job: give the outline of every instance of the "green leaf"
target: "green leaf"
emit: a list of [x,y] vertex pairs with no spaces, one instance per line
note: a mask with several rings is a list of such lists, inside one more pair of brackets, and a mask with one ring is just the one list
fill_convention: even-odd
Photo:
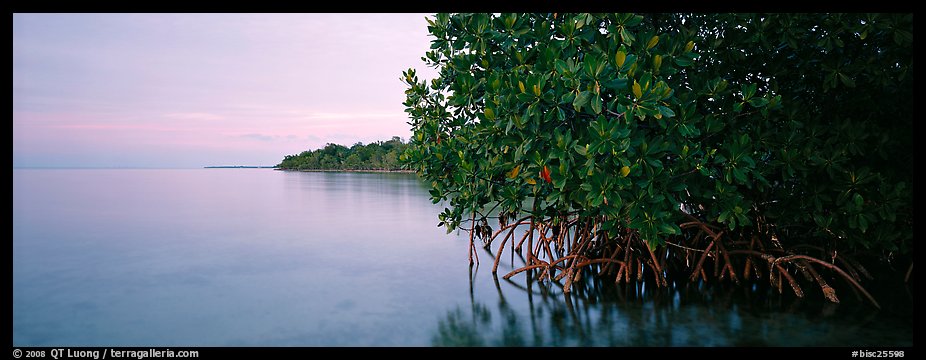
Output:
[[853,197],[853,201],[857,209],[861,209],[864,201],[862,196],[860,194],[856,193]]
[[555,70],[560,74],[565,74],[570,73],[569,67],[565,61],[561,59],[556,59],[555,62]]
[[622,51],[617,51],[616,54],[615,59],[615,63],[618,68],[624,67],[623,66],[626,60],[626,53]]
[[574,99],[573,105],[576,111],[581,111],[581,108],[587,104],[588,104],[591,99],[593,94],[589,91],[583,91]]
[[749,100],[749,104],[754,107],[758,108],[766,106],[769,102],[768,99],[761,97],[756,97]]
[[634,82],[632,86],[632,90],[635,97],[636,98],[638,99],[642,97],[642,90],[640,85],[635,79]]
[[628,54],[625,61],[624,65],[620,68],[623,71],[630,68],[635,64],[637,60],[637,56],[632,54]]
[[736,214],[737,223],[741,225],[747,225],[751,223],[749,219],[750,218],[747,218],[745,214],[739,213]]
[[602,109],[602,102],[600,96],[596,95],[592,95],[591,98],[590,104],[592,109],[595,114],[597,114],[601,113]]
[[573,149],[579,154],[583,156],[586,156],[587,154],[587,149],[585,146],[581,146],[577,144],[578,145],[574,145]]
[[606,88],[617,90],[621,90],[625,89],[628,83],[629,82],[627,78],[614,78],[601,83]]
[[532,102],[535,98],[535,96],[531,94],[525,93],[519,93],[515,96],[517,100],[521,102],[526,103]]
[[659,41],[659,37],[658,35],[654,35],[648,42],[647,44],[647,48],[648,50],[651,49],[657,45]]
[[633,45],[632,44],[635,40],[635,38],[632,33],[627,30],[625,26],[620,28],[620,33],[621,39],[623,43],[629,46]]
[[626,166],[624,166],[620,169],[620,173],[621,177],[627,177],[629,174],[631,170],[630,167]]
[[593,76],[593,77],[597,79],[607,66],[608,64],[606,59],[602,58],[603,59],[598,60],[597,64],[594,69]]
[[814,213],[812,217],[817,225],[821,227],[828,227],[831,221],[831,218],[825,217],[819,214]]
[[728,218],[730,214],[730,212],[728,211],[722,211],[719,215],[717,221],[721,223],[724,223]]
[[514,179],[519,173],[520,169],[520,165],[516,165],[512,170],[508,172],[507,177],[510,179]]
[[850,88],[854,88],[855,87],[855,83],[853,79],[849,77],[842,73],[840,73],[839,76],[840,79],[843,84],[844,85]]
[[681,230],[680,229],[677,225],[669,223],[660,223],[659,228],[660,232],[667,234],[672,234],[674,235],[681,234]]
[[694,41],[688,41],[688,42],[685,47],[684,52],[687,52],[685,53],[692,51],[695,45]]
[[735,177],[739,182],[744,184],[748,182],[746,176],[742,170],[738,168],[734,168],[732,172]]
[[600,194],[592,196],[592,200],[591,200],[590,204],[592,207],[596,207],[600,206],[603,202],[603,196]]
[[490,120],[495,120],[496,117],[495,116],[494,111],[490,108],[486,108],[485,111],[485,117]]
[[741,89],[741,90],[743,94],[743,100],[745,101],[750,99],[754,96],[757,89],[757,84],[753,83],[754,84],[743,85]]
[[690,60],[684,57],[676,56],[674,59],[675,64],[681,67],[688,67],[692,65],[693,64],[692,60]]
[[903,45],[906,43],[912,42],[913,37],[912,33],[909,32],[904,30],[897,29],[894,33],[894,39],[897,45]]
[[665,106],[657,106],[657,110],[658,109],[660,114],[665,117],[667,118],[671,118],[675,116],[675,115],[674,111],[669,108]]

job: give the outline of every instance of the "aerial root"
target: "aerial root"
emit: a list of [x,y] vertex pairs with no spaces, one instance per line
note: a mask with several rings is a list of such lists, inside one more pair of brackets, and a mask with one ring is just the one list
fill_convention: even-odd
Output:
[[[491,244],[500,238],[491,272],[496,273],[507,244],[513,262],[517,253],[524,264],[503,276],[506,280],[522,272],[540,270],[529,278],[562,282],[563,293],[572,292],[586,269],[599,276],[614,276],[615,284],[655,280],[657,287],[668,287],[668,275],[686,273],[691,282],[708,282],[712,277],[720,281],[727,280],[736,283],[767,277],[772,287],[782,294],[786,283],[799,299],[806,295],[800,283],[792,274],[801,273],[805,281],[817,284],[828,301],[839,303],[836,292],[819,271],[825,269],[844,279],[859,298],[864,297],[879,309],[877,301],[859,283],[863,278],[872,279],[867,270],[852,257],[809,245],[799,245],[785,249],[773,236],[771,240],[760,234],[753,234],[747,239],[734,239],[724,233],[723,229],[694,219],[679,225],[684,234],[666,240],[666,246],[654,248],[635,231],[628,228],[601,230],[602,217],[584,218],[563,216],[547,219],[538,219],[528,216],[511,223],[506,223],[493,233],[485,235],[486,249],[491,252]],[[478,255],[474,260],[475,245],[471,234],[470,261],[478,263]],[[516,237],[518,229],[525,225],[529,226],[517,242]],[[828,261],[805,254],[807,250],[817,253]],[[912,273],[912,261],[905,278],[907,282]],[[795,253],[803,249],[805,253]]]

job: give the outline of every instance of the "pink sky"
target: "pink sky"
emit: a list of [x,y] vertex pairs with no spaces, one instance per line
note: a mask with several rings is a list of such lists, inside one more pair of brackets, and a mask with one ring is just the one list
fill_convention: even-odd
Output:
[[414,66],[425,79],[436,74],[419,60],[430,47],[424,14],[13,14],[13,167],[199,167],[209,165],[275,165],[286,155],[317,148],[329,142],[347,145],[410,135],[403,104],[405,87],[399,79],[403,70]]

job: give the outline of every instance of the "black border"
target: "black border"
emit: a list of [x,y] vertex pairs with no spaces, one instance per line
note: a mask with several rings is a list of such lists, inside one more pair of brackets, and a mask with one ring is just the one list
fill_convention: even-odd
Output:
[[360,13],[424,13],[447,12],[689,12],[811,12],[895,12],[912,13],[915,9],[914,2],[816,2],[774,1],[638,1],[590,0],[546,1],[541,0],[465,1],[430,0],[426,1],[371,1],[367,2],[345,1],[282,1],[278,0],[209,2],[170,0],[148,1],[93,1],[44,0],[40,1],[22,1],[11,3],[11,13],[54,12],[97,13],[154,12],[209,13],[264,13],[287,12]]
[[[465,348],[443,347],[13,347],[12,359],[52,359],[52,349],[67,349],[83,351],[98,351],[102,355],[107,349],[130,350],[141,350],[175,351],[193,350],[198,352],[198,357],[189,359],[225,359],[241,356],[249,358],[288,358],[305,356],[338,355],[386,357],[396,355],[435,356],[451,354],[455,356],[485,355],[494,357],[511,355],[521,358],[534,356],[551,357],[599,356],[654,359],[668,357],[703,358],[720,356],[725,358],[732,357],[741,359],[745,356],[759,356],[763,358],[786,358],[791,357],[837,359],[868,359],[874,356],[853,356],[853,352],[862,351],[903,351],[903,358],[914,358],[913,347],[738,347],[544,347],[517,348],[503,347],[479,347]],[[23,351],[43,351],[46,357],[16,357],[16,350]],[[108,355],[107,359],[137,359],[135,358],[115,358]],[[61,356],[57,359],[80,359]]]

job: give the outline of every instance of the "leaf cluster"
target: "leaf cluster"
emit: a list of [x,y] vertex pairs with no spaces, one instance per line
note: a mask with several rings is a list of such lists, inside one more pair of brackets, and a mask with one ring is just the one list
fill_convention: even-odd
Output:
[[402,73],[407,87],[405,105],[414,134],[400,160],[430,183],[433,202],[449,202],[439,219],[451,231],[472,213],[484,218],[492,211],[550,218],[568,213],[603,218],[603,230],[630,229],[654,246],[677,234],[686,213],[744,235],[757,232],[776,234],[778,238],[833,247],[904,253],[912,250],[912,14],[508,14],[439,14],[427,19],[433,43],[422,59],[439,71],[438,78],[421,81],[413,68]]

